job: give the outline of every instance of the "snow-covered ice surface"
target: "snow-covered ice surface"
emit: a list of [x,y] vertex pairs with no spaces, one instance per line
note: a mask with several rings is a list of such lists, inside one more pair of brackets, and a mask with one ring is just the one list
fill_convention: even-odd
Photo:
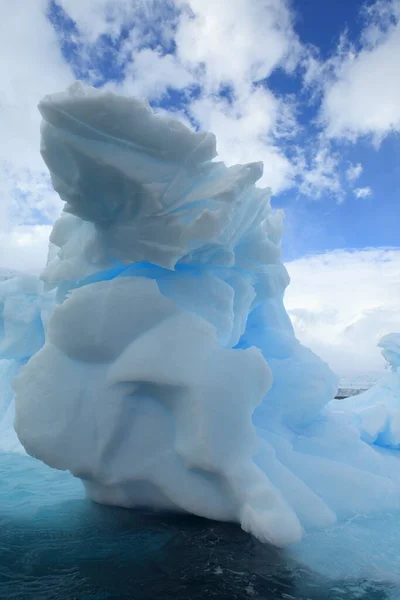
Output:
[[[35,305],[23,321],[26,344],[19,345],[21,327],[15,322],[18,311],[3,310],[5,347],[16,347],[15,354],[3,355],[19,373],[12,383],[16,392],[16,431],[26,451],[54,468],[68,470],[83,481],[88,496],[98,502],[126,507],[145,506],[191,513],[221,521],[234,521],[261,540],[283,547],[324,531],[338,531],[343,524],[364,515],[380,524],[379,515],[395,515],[400,507],[400,474],[398,453],[367,440],[349,413],[329,404],[337,391],[337,380],[326,364],[297,341],[282,300],[289,278],[280,260],[281,214],[271,209],[268,191],[254,186],[263,171],[259,163],[228,168],[213,160],[216,146],[213,134],[191,132],[178,122],[154,115],[146,103],[75,84],[67,92],[46,97],[39,106],[42,114],[42,154],[50,170],[54,187],[66,204],[64,212],[52,231],[48,263],[43,273],[46,293],[26,292],[22,279],[9,280]],[[1,387],[8,390],[5,405],[11,406],[9,376]]]

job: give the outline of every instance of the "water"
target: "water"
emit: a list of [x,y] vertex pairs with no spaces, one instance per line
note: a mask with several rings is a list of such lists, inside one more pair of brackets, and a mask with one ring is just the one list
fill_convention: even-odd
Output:
[[258,542],[233,525],[212,522],[190,516],[164,515],[99,506],[85,499],[80,483],[67,474],[54,471],[29,457],[12,454],[0,454],[0,599],[29,600],[209,600],[276,600],[399,600],[400,588],[388,580],[372,581],[360,573],[358,577],[344,576],[335,579],[306,567],[298,561],[302,551],[312,563],[312,552],[321,559],[321,549],[330,550],[337,554],[338,548],[328,542],[333,534],[312,534],[293,552],[280,551]]

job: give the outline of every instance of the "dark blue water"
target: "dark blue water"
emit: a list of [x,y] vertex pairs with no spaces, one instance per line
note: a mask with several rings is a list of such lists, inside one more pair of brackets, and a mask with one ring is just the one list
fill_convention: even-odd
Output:
[[203,599],[232,600],[271,599],[294,600],[380,600],[400,598],[393,583],[369,581],[366,577],[333,579],[316,573],[295,561],[291,554],[261,544],[234,525],[212,522],[190,516],[164,515],[99,506],[84,498],[80,484],[67,474],[54,471],[28,457],[3,453],[0,457],[0,600],[65,600],[198,600]]

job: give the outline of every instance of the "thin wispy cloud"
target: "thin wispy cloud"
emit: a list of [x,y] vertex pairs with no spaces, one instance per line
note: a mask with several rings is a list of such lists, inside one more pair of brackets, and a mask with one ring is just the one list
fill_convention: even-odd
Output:
[[373,142],[379,144],[388,134],[400,131],[400,80],[398,76],[398,64],[400,53],[400,2],[396,0],[380,0],[372,5],[366,4],[363,11],[364,25],[360,40],[343,40],[337,56],[332,59],[333,70],[325,86],[321,110],[328,136],[339,137],[354,140],[361,136],[370,136]]

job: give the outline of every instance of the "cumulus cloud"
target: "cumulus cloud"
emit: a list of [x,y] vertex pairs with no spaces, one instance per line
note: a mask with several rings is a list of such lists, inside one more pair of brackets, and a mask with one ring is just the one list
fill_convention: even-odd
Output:
[[101,34],[115,35],[119,28],[129,29],[129,35],[114,52],[124,77],[117,82],[105,83],[125,93],[149,97],[151,101],[161,102],[169,89],[182,91],[183,112],[190,123],[203,129],[212,129],[218,136],[220,157],[229,164],[261,160],[265,163],[265,173],[262,183],[269,185],[276,194],[291,186],[294,179],[295,167],[287,157],[282,139],[292,136],[297,132],[294,103],[288,98],[281,98],[268,88],[267,78],[279,67],[290,74],[302,61],[306,50],[301,44],[293,27],[293,14],[286,0],[259,0],[249,3],[245,0],[220,0],[217,4],[211,0],[178,0],[159,2],[137,2],[94,0],[84,3],[73,0],[60,0],[60,4],[77,26],[83,45],[93,48],[102,44]]
[[[303,49],[294,31],[291,12],[285,0],[258,0],[250,4],[244,0],[222,0],[216,4],[210,0],[175,1],[176,13],[169,13],[176,27],[173,34],[174,54],[166,54],[162,48],[142,49],[142,41],[134,27],[123,49],[127,66],[122,87],[123,91],[161,97],[167,88],[186,89],[186,112],[190,120],[203,129],[210,129],[217,134],[219,156],[229,164],[262,160],[265,165],[263,183],[269,185],[277,193],[290,186],[293,180],[294,168],[285,154],[280,138],[294,133],[297,126],[290,103],[279,98],[267,87],[265,81],[274,69],[280,67],[290,72],[301,59]],[[200,88],[192,98],[191,90],[195,85]],[[259,43],[268,38],[268,44]],[[154,77],[154,73],[160,73],[160,77]],[[221,96],[221,90],[227,91]],[[264,85],[258,84],[263,79]]]
[[193,102],[191,106],[191,113],[198,122],[202,123],[204,129],[213,131],[217,137],[219,157],[223,159],[228,165],[262,160],[264,164],[264,174],[262,182],[272,188],[275,193],[281,191],[290,186],[294,171],[293,166],[276,144],[270,134],[278,119],[279,103],[269,90],[259,88],[241,96],[233,105],[223,99],[216,100],[209,97],[204,97]]
[[[275,195],[297,184],[302,194],[316,199],[328,194],[342,201],[345,195],[341,174],[341,162],[326,142],[322,148],[318,141],[307,139],[305,152],[293,138],[302,131],[297,116],[299,100],[289,94],[278,95],[269,85],[269,76],[279,68],[290,76],[302,74],[305,83],[321,84],[326,72],[315,51],[302,44],[295,31],[295,14],[288,0],[220,0],[217,4],[211,0],[106,0],[57,0],[56,4],[76,26],[62,31],[61,38],[75,48],[69,59],[86,79],[126,93],[149,97],[155,104],[163,103],[171,90],[180,91],[180,111],[171,105],[173,112],[193,126],[214,130],[218,137],[220,157],[228,163],[262,160],[265,165],[265,174],[261,183],[270,186]],[[57,64],[57,73],[48,65],[48,72],[53,74],[52,85],[45,86],[46,91],[63,88],[71,78],[71,70],[61,55],[54,31],[45,15],[47,2],[29,3],[19,0],[29,4],[30,22],[38,19],[45,31],[43,47],[47,47],[45,60],[37,60],[35,47],[30,49],[30,59],[46,67],[46,63]],[[336,81],[345,61],[335,57]],[[355,181],[360,166],[355,165],[352,172],[348,171],[348,181]],[[107,73],[102,73],[102,56],[108,62]],[[35,113],[32,129],[38,137],[37,117]],[[31,113],[35,112],[36,100],[29,103]],[[31,73],[36,71],[25,61]],[[56,45],[52,52],[49,43]],[[328,96],[327,84],[324,103]]]
[[[261,86],[256,83],[266,79],[279,66],[290,73],[299,62],[304,51],[294,31],[292,15],[285,0],[262,0],[250,3],[245,0],[222,0],[216,3],[211,0],[188,0],[180,16],[175,39],[178,58],[191,72],[195,73],[202,86],[202,96],[192,102],[189,108],[191,114],[201,127],[215,132],[219,141],[219,156],[229,164],[261,160],[265,165],[263,183],[269,185],[276,194],[292,184],[294,170],[279,141],[280,136],[296,130],[296,123],[289,102],[277,97],[265,84]],[[228,98],[220,98],[218,94],[222,86],[227,86]],[[261,40],[268,40],[267,44]]]
[[285,264],[292,279],[285,296],[285,304],[294,325],[297,336],[306,345],[310,347],[325,360],[341,375],[382,370],[385,364],[376,345],[379,339],[387,333],[400,330],[400,313],[399,309],[400,287],[400,249],[381,249],[350,250],[342,250],[307,257]]
[[365,26],[358,46],[342,39],[337,52],[328,65],[331,71],[325,85],[321,113],[326,126],[327,136],[356,140],[359,136],[370,135],[377,144],[391,132],[400,131],[400,79],[398,75],[400,48],[400,0],[380,0],[374,4],[364,9]]
[[[141,97],[148,97],[152,99],[156,99],[161,98],[169,86],[179,90],[193,86],[195,82],[195,78],[178,60],[173,54],[163,54],[160,49],[153,50],[149,48],[145,48],[141,50],[136,50],[132,48],[131,52],[134,53],[134,58],[125,69],[125,77],[123,87],[124,92]],[[125,46],[125,52],[127,52],[127,46]]]
[[216,89],[221,83],[232,84],[239,95],[242,87],[247,94],[249,85],[256,81],[265,80],[278,65],[290,71],[299,59],[298,55],[302,49],[293,28],[293,19],[286,0],[260,0],[250,3],[246,0],[221,0],[217,3],[213,0],[189,0],[185,3],[178,2],[186,8],[181,15],[176,36],[177,50],[182,61],[192,65],[195,69],[200,64],[204,65],[206,74],[205,81],[211,89]]

